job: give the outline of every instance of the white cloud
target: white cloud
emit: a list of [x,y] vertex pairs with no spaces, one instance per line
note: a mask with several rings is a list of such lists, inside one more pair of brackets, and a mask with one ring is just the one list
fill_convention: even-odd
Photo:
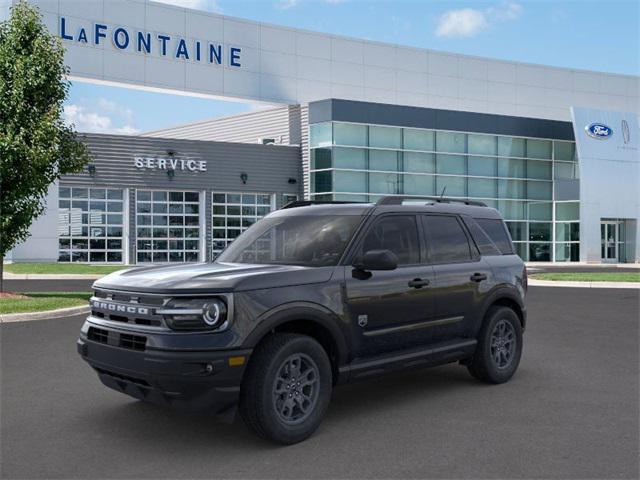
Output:
[[515,20],[521,16],[523,8],[520,4],[507,2],[495,7],[489,7],[485,9],[479,9],[469,8],[450,10],[445,12],[438,18],[438,22],[435,33],[439,37],[471,37],[489,28],[495,23]]
[[65,105],[64,110],[64,116],[67,124],[73,124],[77,131],[89,133],[105,133],[131,135],[139,133],[138,129],[134,127],[133,116],[133,111],[107,99],[99,98],[93,107],[87,102]]
[[220,13],[223,11],[216,0],[153,0],[155,1],[168,4],[191,9],[208,11],[213,12]]
[[284,10],[292,8],[297,6],[298,4],[298,0],[282,0],[275,4],[276,8]]

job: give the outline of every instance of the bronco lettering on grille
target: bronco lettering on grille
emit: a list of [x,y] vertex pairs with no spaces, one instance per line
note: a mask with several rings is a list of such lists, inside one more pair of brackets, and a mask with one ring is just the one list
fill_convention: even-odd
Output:
[[91,304],[94,308],[112,311],[125,313],[146,315],[149,314],[149,309],[145,307],[138,307],[126,305],[117,304],[108,302],[100,301],[92,301]]

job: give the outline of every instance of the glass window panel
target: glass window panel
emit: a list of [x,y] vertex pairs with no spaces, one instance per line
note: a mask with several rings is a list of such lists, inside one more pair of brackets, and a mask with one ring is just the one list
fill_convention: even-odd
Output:
[[502,200],[498,202],[498,209],[505,219],[512,220],[526,220],[525,211],[525,202],[513,201],[506,201]]
[[575,161],[575,142],[555,141],[553,142],[554,154],[554,158],[557,160],[562,160]]
[[500,198],[525,199],[525,182],[516,180],[504,180],[500,179],[498,182],[498,197]]
[[106,203],[103,201],[92,201],[89,203],[89,207],[91,211],[105,211],[106,209]]
[[173,203],[169,205],[169,213],[176,214],[180,214],[184,213],[184,204],[177,203]]
[[398,171],[398,153],[394,151],[376,150],[369,150],[369,170],[394,171]]
[[311,184],[313,192],[328,192],[332,191],[332,171],[323,171],[321,172],[311,172]]
[[106,235],[106,231],[104,227],[91,227],[90,230],[90,236],[93,237],[103,237]]
[[497,176],[497,158],[493,157],[482,157],[468,156],[468,169],[469,175],[478,176],[489,176],[493,177]]
[[562,180],[579,179],[579,163],[558,162],[554,162],[554,176],[556,180]]
[[327,148],[317,148],[311,150],[311,169],[315,170],[318,169],[324,169],[331,168],[332,164],[332,150]]
[[339,123],[334,123],[334,144],[338,145],[357,146],[367,146],[367,125],[362,125]]
[[[233,206],[229,205],[228,207],[227,205],[227,214],[230,215],[241,215],[241,207],[239,206]],[[332,172],[328,172],[326,173],[330,173]]]
[[106,247],[106,241],[103,239],[99,240],[93,239],[91,239],[89,245],[91,249],[99,249],[104,250]]
[[466,197],[466,178],[462,177],[446,176],[436,176],[436,194],[440,195],[456,197]]
[[60,198],[69,198],[71,195],[71,189],[68,187],[59,187],[58,193]]
[[70,200],[59,200],[59,209],[69,209],[71,205],[71,204]]
[[506,137],[500,136],[498,139],[498,156],[515,157],[525,157],[525,139],[521,138]]
[[[257,204],[260,205],[271,205],[272,201],[271,195],[267,194],[258,194],[257,197]],[[297,200],[297,195],[289,195],[290,199],[289,201]]]
[[516,250],[517,255],[524,261],[528,261],[528,250],[527,243],[514,243],[514,246]]
[[497,154],[497,137],[490,135],[473,135],[469,134],[468,137],[468,152],[472,154],[476,154],[489,156],[493,156]]
[[[157,216],[153,216],[153,225],[156,226],[166,226],[168,221],[167,218],[169,218],[165,215],[155,215]],[[170,217],[173,218],[182,218],[180,217]]]
[[88,202],[86,201],[80,201],[74,200],[73,199],[72,204],[73,209],[79,209],[83,211],[87,211],[88,209]]
[[123,198],[123,192],[124,191],[120,190],[109,189],[107,192],[107,198],[111,200],[122,200]]
[[91,188],[89,193],[90,197],[90,199],[105,199],[106,197],[106,190],[102,189]]
[[507,227],[513,241],[527,241],[527,223],[523,222],[506,222]]
[[551,261],[551,243],[529,243],[529,262],[546,262]]
[[[344,148],[336,148],[333,150],[334,160],[334,164],[336,168],[360,169],[365,170],[366,168],[366,149]],[[330,168],[330,160],[328,166],[322,167],[315,167],[318,168]]]
[[239,194],[227,194],[227,203],[232,204],[237,204],[241,203],[241,195]]
[[310,147],[323,146],[327,146],[332,144],[332,123],[321,123],[310,125]]
[[441,152],[462,153],[466,153],[466,134],[463,133],[436,131],[436,147],[437,151]]
[[369,192],[373,193],[392,194],[398,193],[398,187],[399,177],[397,174],[375,173],[369,173]]
[[435,133],[429,130],[413,129],[404,128],[404,149],[412,150],[435,151]]
[[498,161],[498,175],[501,177],[522,178],[526,178],[526,161],[522,159],[515,159],[500,158]]
[[151,223],[151,216],[145,215],[138,215],[137,218],[137,224],[140,225],[150,225]]
[[551,159],[552,157],[552,144],[550,140],[526,139],[527,153],[526,157],[530,158]]
[[535,179],[545,179],[552,180],[552,162],[544,161],[539,161],[527,160],[527,177]]
[[[165,191],[156,191],[152,192],[152,197],[154,202],[166,202],[167,200],[167,192]],[[175,194],[179,196],[178,200],[181,201],[182,199],[180,192],[171,192],[172,197],[172,201]]]
[[185,202],[199,202],[199,193],[197,192],[185,192],[184,195]]
[[136,209],[138,213],[151,213],[151,204],[149,203],[144,203],[138,202],[137,205]]
[[256,202],[256,196],[253,194],[243,194],[242,197],[242,204],[245,205],[254,205]]
[[92,251],[91,253],[90,251],[90,261],[93,262],[105,262],[106,260],[106,256],[105,252],[96,252]]
[[473,178],[468,178],[468,196],[478,198],[497,198],[497,180],[493,179]]
[[527,207],[528,211],[528,220],[540,220],[544,221],[548,220],[552,220],[552,203],[542,202],[529,202]]
[[185,204],[184,206],[184,210],[185,214],[198,214],[199,212],[199,204],[195,203],[197,204]]
[[551,231],[552,223],[545,223],[529,222],[529,240],[537,242],[546,242],[551,241]]
[[369,145],[370,147],[399,149],[402,148],[402,128],[391,127],[371,126],[369,128]]
[[556,221],[579,220],[579,202],[557,202],[556,205]]
[[137,201],[140,202],[147,202],[151,201],[151,192],[149,191],[142,191],[138,190],[136,195],[137,197]]
[[403,152],[403,170],[407,172],[434,173],[435,171],[435,155],[431,153]]
[[435,193],[434,189],[435,177],[430,175],[403,175],[404,189],[404,193],[411,195],[434,195]]
[[555,227],[556,231],[556,236],[555,240],[559,242],[568,241],[579,241],[579,223],[556,223]]
[[336,171],[334,173],[334,187],[335,191],[346,192],[367,192],[367,176],[366,172]]
[[531,199],[542,200],[552,200],[552,182],[536,181],[527,181],[527,198]]
[[165,203],[153,203],[153,213],[167,213],[167,204]]
[[464,175],[466,174],[466,157],[459,155],[447,155],[437,154],[437,173],[455,174]]
[[123,206],[124,205],[120,202],[108,202],[107,205],[107,211],[110,212],[122,212]]
[[226,195],[224,194],[214,193],[212,199],[213,197],[213,203],[225,203],[226,199]]
[[84,199],[88,198],[88,189],[86,188],[80,188],[74,187],[72,190],[72,197],[77,198],[84,198]]
[[579,243],[559,243],[555,245],[556,250],[556,254],[555,261],[562,262],[576,262],[580,260],[579,255]]

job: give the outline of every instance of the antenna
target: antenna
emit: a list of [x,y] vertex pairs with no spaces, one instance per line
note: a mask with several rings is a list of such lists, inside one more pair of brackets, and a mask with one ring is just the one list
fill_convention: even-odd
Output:
[[441,202],[444,196],[444,194],[446,190],[447,186],[445,185],[443,188],[443,189],[440,195],[440,200]]

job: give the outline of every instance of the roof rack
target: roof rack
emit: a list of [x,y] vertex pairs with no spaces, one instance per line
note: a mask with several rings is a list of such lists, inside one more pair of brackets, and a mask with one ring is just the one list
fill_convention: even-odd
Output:
[[409,200],[443,203],[461,203],[467,205],[474,206],[487,207],[486,203],[476,201],[446,197],[424,196],[386,196],[381,198],[377,201],[376,205],[401,205],[404,201]]
[[310,200],[295,200],[284,205],[281,209],[285,209],[301,207],[314,205],[337,204],[351,204],[359,202],[337,201]]

